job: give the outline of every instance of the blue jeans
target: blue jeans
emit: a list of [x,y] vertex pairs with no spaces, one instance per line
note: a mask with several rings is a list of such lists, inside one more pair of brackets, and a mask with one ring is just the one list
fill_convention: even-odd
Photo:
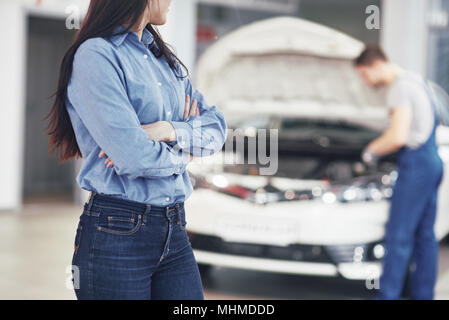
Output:
[[383,271],[380,281],[379,299],[400,299],[404,286],[409,267],[411,265],[410,281],[411,299],[428,300],[434,299],[434,289],[437,277],[438,259],[438,244],[434,231],[434,227],[437,213],[438,195],[438,190],[441,183],[444,171],[443,164],[439,156],[436,141],[436,122],[433,132],[428,141],[416,149],[402,148],[399,153],[399,175],[394,189],[389,218],[386,228],[385,244],[386,252],[383,263]]
[[129,200],[120,199],[94,192],[89,202],[85,204],[83,213],[80,217],[75,239],[75,248],[72,260],[75,292],[78,299],[133,299],[140,300],[157,299],[200,300],[204,299],[200,274],[185,227],[186,223],[183,202],[169,207],[157,207]]

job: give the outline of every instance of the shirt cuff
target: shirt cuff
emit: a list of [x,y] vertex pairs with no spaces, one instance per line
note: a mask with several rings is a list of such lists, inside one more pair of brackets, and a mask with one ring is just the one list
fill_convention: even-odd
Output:
[[175,149],[182,149],[189,147],[192,135],[192,130],[193,132],[191,125],[186,122],[169,121],[175,130],[176,136],[176,144],[177,148],[175,146]]
[[183,154],[181,149],[180,151],[177,147],[176,142],[171,142],[169,143],[168,144],[168,148],[171,153],[175,156],[178,157],[179,160],[174,169],[174,175],[178,175],[182,174],[186,171],[188,163],[189,163],[189,158],[184,155]]

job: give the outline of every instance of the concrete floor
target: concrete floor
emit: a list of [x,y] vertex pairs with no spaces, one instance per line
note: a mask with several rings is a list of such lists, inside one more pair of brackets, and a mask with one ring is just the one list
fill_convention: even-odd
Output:
[[[18,213],[0,211],[0,299],[76,299],[73,290],[66,287],[66,283],[70,281],[70,267],[75,231],[83,207],[72,205],[64,199],[58,200],[41,198],[37,200],[29,200],[25,203],[22,211]],[[368,298],[370,294],[358,283],[350,283],[340,279],[315,278],[227,269],[213,269],[210,278],[204,280],[205,294],[206,299],[347,299]],[[437,299],[449,299],[449,248],[445,246],[440,249],[440,273],[437,291]]]

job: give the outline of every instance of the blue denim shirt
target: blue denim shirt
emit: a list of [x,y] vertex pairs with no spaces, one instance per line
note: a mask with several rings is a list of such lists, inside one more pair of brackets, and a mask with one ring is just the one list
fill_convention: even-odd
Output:
[[[214,106],[209,106],[202,95],[192,87],[190,79],[177,77],[163,56],[158,58],[153,52],[157,52],[158,48],[151,33],[145,29],[141,41],[136,33],[130,32],[108,38],[95,38],[85,41],[76,52],[67,93],[67,108],[84,162],[76,178],[79,185],[83,189],[158,206],[166,206],[187,199],[193,190],[186,167],[189,160],[188,152],[198,157],[210,155],[220,150],[226,139],[226,124],[222,113]],[[158,121],[169,121],[175,129],[178,141],[172,143],[156,142],[149,139],[141,125],[153,123]],[[185,98],[187,94],[197,100],[201,116],[191,116],[184,121]],[[101,159],[97,156],[102,149],[115,165],[109,169],[105,163],[106,156]],[[119,27],[116,32],[123,31],[124,27]]]

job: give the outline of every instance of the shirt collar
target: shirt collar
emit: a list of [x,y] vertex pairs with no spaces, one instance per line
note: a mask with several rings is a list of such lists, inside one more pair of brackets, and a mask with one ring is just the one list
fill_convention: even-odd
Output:
[[148,46],[154,42],[154,37],[153,35],[148,29],[144,28],[142,36],[142,41],[144,44],[144,45],[148,47]]
[[[139,41],[137,34],[131,31],[125,32],[127,28],[121,25],[114,29],[114,35],[109,39],[117,46],[118,46],[122,45],[126,38],[130,35],[134,36],[137,41]],[[147,29],[146,28],[143,30],[142,39],[142,43],[147,47],[154,42],[154,37],[151,32]]]

